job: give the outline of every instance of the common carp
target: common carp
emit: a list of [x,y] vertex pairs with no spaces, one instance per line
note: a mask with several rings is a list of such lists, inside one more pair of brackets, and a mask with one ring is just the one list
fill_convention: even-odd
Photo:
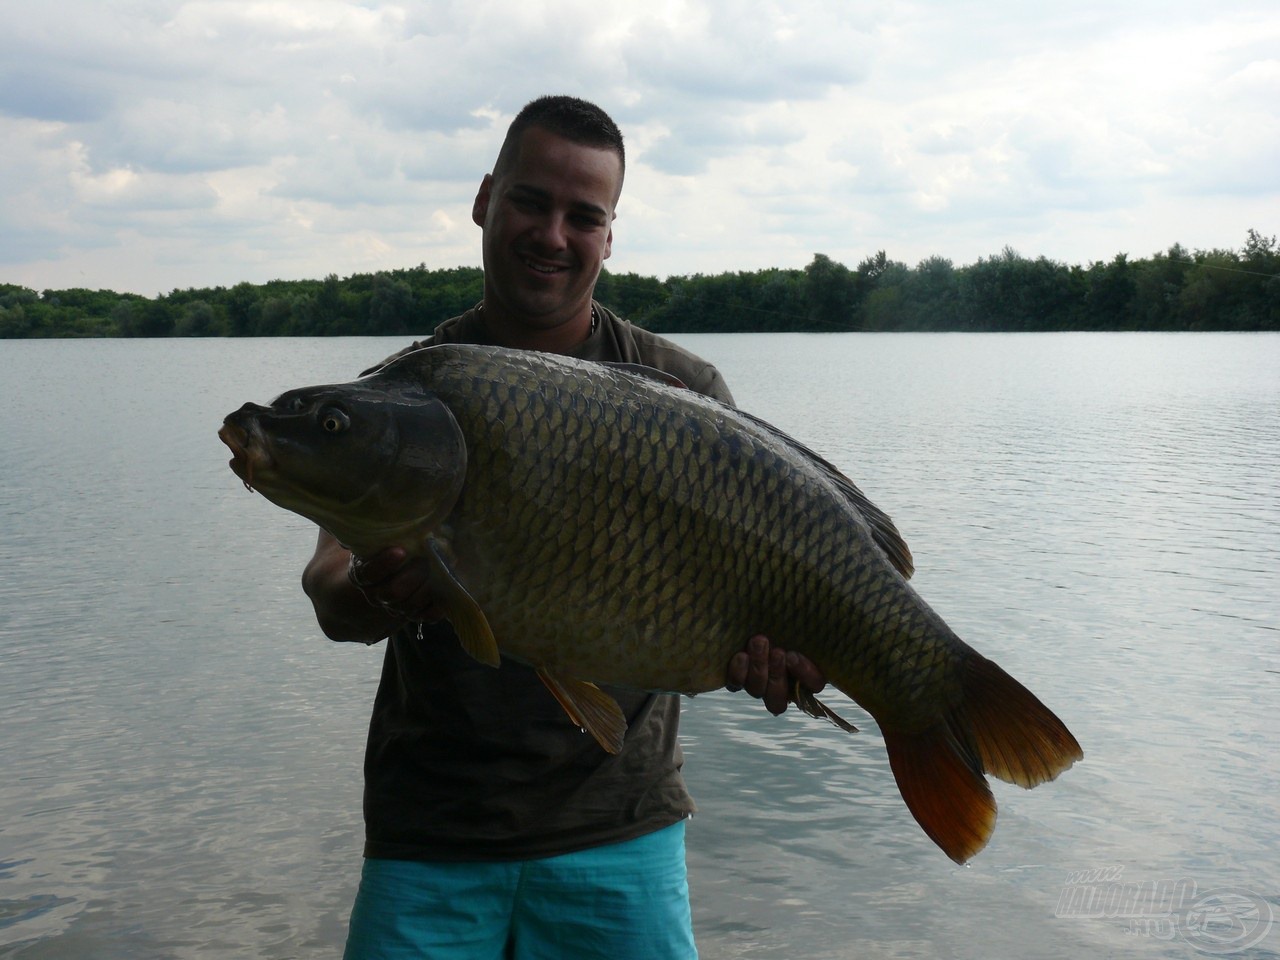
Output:
[[[727,662],[755,632],[810,658],[833,684],[876,718],[903,801],[926,833],[953,860],[963,863],[984,847],[995,825],[996,805],[984,773],[1027,787],[1053,779],[1083,754],[1064,724],[1022,685],[957,637],[909,585],[912,557],[892,521],[830,463],[762,420],[676,385],[654,371],[485,346],[439,345],[405,354],[358,381],[286,391],[268,407],[248,404],[227,417],[219,434],[232,450],[231,468],[253,490],[318,524],[359,557],[393,545],[427,559],[444,609],[467,652],[488,665],[507,655],[533,666],[572,720],[616,753],[627,726],[617,703],[594,683],[692,695],[724,686]],[[796,701],[808,712],[849,727],[805,690]]]

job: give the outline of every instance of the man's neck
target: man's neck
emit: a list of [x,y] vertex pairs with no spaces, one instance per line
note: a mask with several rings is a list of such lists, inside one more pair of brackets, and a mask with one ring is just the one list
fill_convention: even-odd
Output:
[[490,341],[499,346],[560,354],[568,354],[587,340],[594,331],[597,323],[594,305],[568,320],[554,326],[542,328],[507,317],[501,309],[494,309],[483,303],[478,318]]

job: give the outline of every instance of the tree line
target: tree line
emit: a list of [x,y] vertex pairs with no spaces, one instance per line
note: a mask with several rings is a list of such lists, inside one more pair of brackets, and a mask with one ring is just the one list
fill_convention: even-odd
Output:
[[[1251,229],[1241,250],[1189,250],[1178,244],[1143,260],[1119,254],[1109,261],[1071,266],[1042,257],[1030,259],[1011,249],[962,267],[935,255],[911,267],[878,251],[851,268],[819,253],[803,268],[658,278],[603,272],[597,285],[597,299],[637,324],[660,332],[1151,330],[1155,331],[1280,330],[1280,250],[1275,239]],[[431,269],[419,267],[353,276],[172,291],[155,297],[78,289],[36,291],[12,284],[0,284],[0,338],[80,337],[423,335],[481,300],[484,282],[480,268]]]

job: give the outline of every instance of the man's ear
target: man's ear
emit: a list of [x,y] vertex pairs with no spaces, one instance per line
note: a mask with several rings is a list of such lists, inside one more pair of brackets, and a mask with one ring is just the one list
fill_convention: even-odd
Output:
[[484,227],[493,185],[493,174],[486,174],[483,178],[473,203],[472,214],[473,221],[476,225]]

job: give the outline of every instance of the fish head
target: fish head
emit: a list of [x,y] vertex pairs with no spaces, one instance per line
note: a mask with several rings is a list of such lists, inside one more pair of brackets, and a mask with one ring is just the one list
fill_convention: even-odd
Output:
[[218,435],[232,451],[231,469],[250,488],[280,506],[312,520],[357,554],[366,555],[388,546],[403,546],[415,552],[427,535],[448,515],[462,490],[467,460],[465,440],[449,408],[429,389],[414,384],[385,383],[376,379],[290,390],[266,406],[248,403],[226,417]]

